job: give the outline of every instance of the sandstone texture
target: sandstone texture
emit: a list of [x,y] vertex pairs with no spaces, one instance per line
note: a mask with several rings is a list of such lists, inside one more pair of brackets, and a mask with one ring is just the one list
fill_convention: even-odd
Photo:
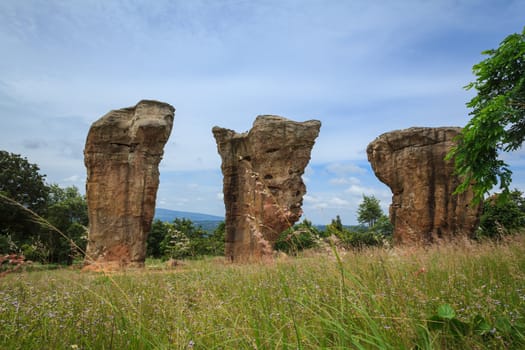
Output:
[[367,150],[368,158],[377,177],[390,188],[393,194],[390,210],[390,219],[394,227],[394,241],[399,244],[419,245],[432,243],[441,240],[451,240],[470,235],[476,228],[480,213],[480,207],[471,205],[473,194],[471,190],[459,195],[452,194],[461,181],[454,174],[454,161],[445,161],[445,156],[454,144],[454,139],[462,129],[455,127],[426,128],[416,127],[403,130],[389,132],[380,136],[368,145]]
[[233,261],[255,260],[272,255],[273,246],[280,233],[293,225],[302,215],[302,201],[306,188],[301,177],[310,159],[310,154],[320,130],[321,122],[314,120],[303,122],[295,122],[279,116],[266,115],[257,117],[251,130],[246,133],[237,133],[232,130],[216,127],[212,130],[217,143],[218,151],[222,159],[222,164],[224,201],[226,209],[226,242],[225,253],[227,258]]
[[89,230],[85,264],[87,269],[111,269],[125,267],[142,267],[145,261],[147,236],[150,230],[155,208],[156,196],[159,183],[159,164],[162,158],[164,146],[171,132],[175,110],[171,105],[156,101],[142,100],[136,106],[112,111],[93,123],[88,133],[84,154],[87,177],[86,193],[88,206]]

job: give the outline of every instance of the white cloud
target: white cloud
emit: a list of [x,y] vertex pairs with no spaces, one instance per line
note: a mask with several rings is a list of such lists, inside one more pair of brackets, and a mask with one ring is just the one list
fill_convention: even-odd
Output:
[[336,185],[356,185],[360,184],[361,181],[356,177],[341,177],[339,178],[334,178],[330,179],[329,183]]
[[[257,114],[279,114],[295,120],[320,119],[322,127],[305,174],[309,195],[304,197],[305,211],[313,210],[314,222],[324,223],[342,210],[351,218],[363,194],[374,195],[384,203],[389,203],[391,195],[364,164],[367,144],[383,132],[413,126],[464,125],[468,118],[465,102],[472,96],[461,89],[472,79],[471,66],[481,59],[480,52],[495,47],[507,34],[522,30],[525,2],[487,0],[482,4],[469,0],[374,2],[364,0],[323,2],[286,0],[252,1],[103,1],[0,1],[0,41],[3,47],[0,69],[0,148],[21,154],[38,164],[50,183],[85,173],[82,152],[89,126],[109,110],[132,106],[145,97],[174,104],[176,111],[173,130],[162,160],[159,193],[167,207],[178,207],[220,215],[224,210],[221,195],[220,158],[210,129],[216,125],[242,132],[249,129]],[[524,158],[510,155],[509,161],[519,175]]]
[[314,204],[319,202],[319,200],[316,196],[308,195],[310,194],[305,194],[303,197],[303,202],[307,204]]
[[77,175],[73,175],[68,177],[61,180],[64,182],[72,182],[74,183],[82,181],[86,178],[85,177]]
[[334,197],[329,200],[329,202],[330,204],[335,207],[339,207],[339,208],[348,206],[350,203],[350,202],[344,199],[342,199],[338,197]]
[[320,197],[305,195],[303,198],[306,207],[310,207],[315,209],[336,208],[343,208],[347,207],[351,204],[348,200],[341,198],[338,196],[332,196],[329,194],[324,194]]
[[339,176],[344,176],[348,174],[362,174],[366,172],[366,170],[354,164],[350,163],[331,163],[326,166],[326,170],[329,172]]
[[348,193],[349,195],[362,197],[364,195],[370,196],[371,195],[382,198],[389,197],[390,195],[389,191],[385,189],[380,189],[373,187],[369,187],[361,186],[357,184],[353,184],[345,190],[345,193]]

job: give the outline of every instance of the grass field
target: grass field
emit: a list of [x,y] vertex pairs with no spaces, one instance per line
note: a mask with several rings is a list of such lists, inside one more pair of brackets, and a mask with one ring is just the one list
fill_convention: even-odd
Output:
[[150,264],[145,270],[109,274],[81,272],[75,269],[14,273],[0,279],[0,349],[320,349],[514,349],[525,348],[525,237],[518,236],[504,243],[448,245],[424,249],[378,249],[355,252],[309,252],[298,258],[287,257],[271,263],[239,265],[229,265],[218,259],[186,262],[172,270]]

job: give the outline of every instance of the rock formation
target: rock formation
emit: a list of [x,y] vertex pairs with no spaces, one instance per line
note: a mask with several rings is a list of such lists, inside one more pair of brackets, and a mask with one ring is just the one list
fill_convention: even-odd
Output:
[[238,134],[232,130],[216,127],[212,128],[222,162],[224,202],[226,209],[226,242],[225,253],[227,258],[236,261],[259,259],[272,254],[274,244],[280,233],[293,225],[302,215],[302,199],[307,190],[301,177],[309,161],[312,148],[319,133],[321,122],[313,120],[300,123],[277,116],[266,115],[257,117],[250,132]]
[[162,158],[164,146],[171,132],[175,109],[170,105],[162,102],[142,100],[135,106],[109,112],[92,125],[88,134],[84,153],[87,176],[86,192],[88,205],[89,231],[85,263],[88,268],[97,269],[127,267],[140,267],[144,264],[146,252],[146,241],[154,214],[159,178],[158,166]]
[[456,127],[426,128],[415,127],[403,130],[389,132],[380,136],[368,145],[367,150],[368,158],[377,177],[390,188],[393,194],[390,210],[390,219],[394,227],[394,242],[404,244],[428,244],[438,240],[451,240],[459,236],[465,237],[472,233],[478,223],[480,207],[471,205],[473,194],[471,190],[459,195],[452,194],[461,181],[454,174],[454,161],[445,161],[445,156],[454,144],[454,139],[462,129]]

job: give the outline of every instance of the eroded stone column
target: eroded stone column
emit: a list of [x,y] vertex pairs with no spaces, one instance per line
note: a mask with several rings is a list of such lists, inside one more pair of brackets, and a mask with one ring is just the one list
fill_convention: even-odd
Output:
[[246,133],[237,133],[232,130],[216,127],[212,130],[217,143],[218,151],[222,159],[222,164],[224,201],[226,209],[226,242],[225,253],[227,258],[236,261],[258,259],[272,254],[274,244],[280,233],[293,225],[302,215],[302,201],[306,188],[301,177],[310,159],[310,154],[320,129],[321,123],[315,120],[303,122],[295,122],[279,116],[266,115],[257,117],[251,130]]
[[451,240],[461,237],[468,237],[477,228],[481,207],[472,205],[473,192],[469,190],[459,195],[452,194],[460,182],[454,174],[454,162],[443,159],[454,144],[454,139],[460,132],[462,128],[452,127],[430,128],[415,127],[407,129],[389,132],[381,135],[368,145],[367,150],[368,158],[377,177],[390,188],[393,194],[390,210],[390,219],[394,227],[394,242],[401,244],[427,244],[440,240]]
[[147,236],[150,230],[155,208],[156,196],[159,183],[159,172],[158,167],[163,155],[163,150],[171,132],[175,109],[169,104],[155,101],[143,100],[135,106],[111,111],[92,124],[88,134],[84,153],[87,176],[86,192],[89,218],[89,232],[85,263],[87,268],[98,269],[128,267],[142,267],[145,261]]

